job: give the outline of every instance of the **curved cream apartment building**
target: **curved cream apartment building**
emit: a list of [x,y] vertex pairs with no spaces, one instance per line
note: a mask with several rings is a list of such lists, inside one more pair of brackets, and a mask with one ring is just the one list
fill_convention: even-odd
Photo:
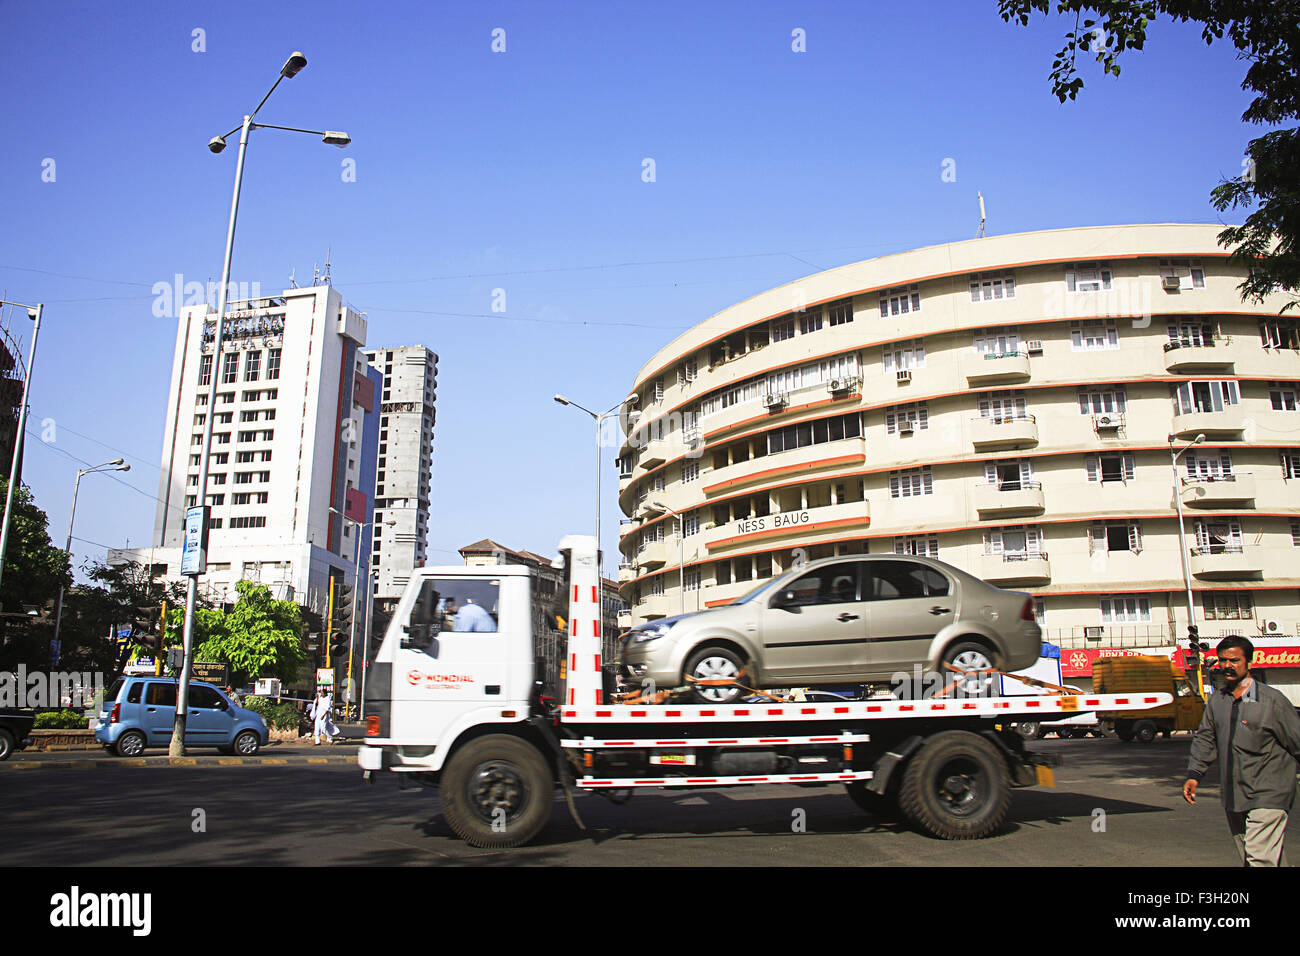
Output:
[[[1284,293],[1260,305],[1243,302],[1236,290],[1245,273],[1217,243],[1218,225],[1159,224],[1043,231],[933,246],[824,271],[733,305],[677,338],[642,367],[629,398],[630,428],[620,453],[620,583],[635,622],[726,603],[805,557],[887,552],[936,556],[993,583],[1033,593],[1047,640],[1062,645],[1067,677],[1086,677],[1096,655],[1140,651],[1172,653],[1186,632],[1188,576],[1202,641],[1237,632],[1278,651],[1273,683],[1288,684],[1287,666],[1300,678],[1300,638],[1300,340],[1295,317],[1280,317]],[[1183,505],[1187,562],[1184,576],[1175,493]]]

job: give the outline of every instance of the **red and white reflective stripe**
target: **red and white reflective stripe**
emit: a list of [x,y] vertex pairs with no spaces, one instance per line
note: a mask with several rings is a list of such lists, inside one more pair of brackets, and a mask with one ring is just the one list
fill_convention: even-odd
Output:
[[594,584],[592,587],[592,596],[591,600],[593,604],[598,604],[599,602],[597,587]]
[[593,633],[592,637],[601,638],[601,622],[598,620],[593,620],[592,625]]
[[634,778],[615,778],[611,779],[579,778],[575,784],[581,788],[620,788],[644,786],[711,786],[759,783],[803,782],[869,780],[874,774],[870,771],[785,775],[780,774],[757,776],[720,776],[704,778],[684,777]]
[[572,629],[572,636],[577,638],[578,634],[578,622],[576,617],[574,617],[571,623]]
[[577,604],[579,601],[579,586],[575,584],[573,587],[573,594],[572,603]]
[[768,737],[701,739],[692,740],[680,739],[671,740],[653,739],[624,739],[566,738],[561,741],[561,747],[568,749],[636,748],[642,749],[669,748],[685,749],[723,746],[754,746],[856,743],[870,741],[870,734],[847,733],[839,735]]

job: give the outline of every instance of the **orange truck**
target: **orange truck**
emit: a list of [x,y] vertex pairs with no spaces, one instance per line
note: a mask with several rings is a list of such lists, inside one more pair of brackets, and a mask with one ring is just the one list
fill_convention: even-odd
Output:
[[1098,718],[1111,724],[1120,740],[1128,742],[1135,738],[1144,743],[1150,743],[1160,732],[1168,736],[1172,731],[1194,730],[1199,726],[1205,705],[1194,683],[1176,663],[1162,656],[1130,656],[1100,659],[1093,662],[1093,692],[1097,694],[1133,694],[1149,692],[1172,693],[1174,698],[1171,703],[1143,711],[1139,714],[1110,711],[1097,712]]

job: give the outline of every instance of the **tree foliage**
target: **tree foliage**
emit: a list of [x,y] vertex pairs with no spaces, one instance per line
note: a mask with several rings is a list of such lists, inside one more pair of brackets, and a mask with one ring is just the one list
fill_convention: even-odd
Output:
[[[1148,25],[1162,15],[1183,23],[1190,21],[1202,24],[1202,37],[1207,44],[1228,38],[1242,59],[1250,63],[1241,87],[1256,94],[1241,119],[1256,125],[1282,126],[1300,116],[1300,74],[1296,48],[1300,39],[1300,0],[999,0],[999,13],[1005,21],[1027,26],[1033,13],[1073,15],[1074,22],[1053,62],[1050,77],[1053,92],[1061,102],[1075,99],[1084,82],[1075,68],[1079,52],[1093,55],[1105,74],[1120,75],[1119,57],[1126,51],[1144,49]],[[1223,181],[1210,192],[1212,204],[1220,211],[1256,206],[1240,226],[1229,226],[1219,233],[1219,244],[1232,247],[1232,259],[1248,267],[1248,277],[1238,288],[1243,298],[1258,302],[1279,289],[1290,291],[1300,288],[1300,126],[1273,130],[1248,142],[1242,176]],[[1282,309],[1283,313],[1300,303],[1293,295]]]
[[[69,587],[72,582],[70,563],[65,552],[53,544],[48,533],[48,518],[45,512],[38,508],[29,489],[21,485],[14,491],[13,504],[14,512],[9,527],[2,583],[0,587],[0,602],[6,612],[21,612],[26,605],[42,607],[57,596],[60,587]],[[0,513],[8,490],[8,481],[0,476]]]
[[[208,609],[196,609],[193,658],[197,660],[230,664],[232,682],[242,684],[259,677],[275,677],[287,682],[296,679],[306,656],[303,640],[301,609],[292,601],[273,599],[267,586],[241,580],[237,585],[238,599],[230,613]],[[168,614],[168,645],[181,643],[184,611],[182,607]]]

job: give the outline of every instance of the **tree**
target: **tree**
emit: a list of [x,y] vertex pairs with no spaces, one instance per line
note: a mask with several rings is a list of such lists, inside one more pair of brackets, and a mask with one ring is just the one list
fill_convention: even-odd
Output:
[[[22,485],[15,490],[0,593],[0,604],[6,613],[0,620],[3,636],[0,640],[0,670],[11,670],[19,663],[44,665],[49,659],[49,640],[53,624],[45,619],[28,618],[24,613],[24,606],[42,609],[56,598],[60,587],[70,586],[72,578],[66,553],[53,545],[49,536],[47,515],[36,506],[30,490]],[[0,476],[0,503],[8,493],[8,482]]]
[[173,607],[184,605],[185,585],[153,576],[145,565],[135,561],[112,565],[89,561],[83,568],[92,583],[70,589],[65,596],[61,626],[62,654],[68,669],[119,672],[127,660],[118,661],[116,644],[110,633],[117,629],[132,628],[134,643],[149,654],[161,653],[163,643],[160,639],[159,616],[163,600]]
[[[1106,74],[1120,75],[1119,58],[1124,51],[1143,48],[1148,24],[1162,14],[1180,22],[1202,23],[1202,37],[1208,45],[1227,36],[1241,58],[1251,62],[1241,87],[1257,94],[1241,117],[1245,122],[1277,126],[1300,116],[1300,74],[1296,48],[1300,37],[1300,0],[1055,0],[1057,14],[1074,14],[1074,29],[1065,34],[1065,45],[1057,52],[1050,77],[1053,92],[1061,102],[1075,99],[1084,82],[1076,72],[1077,53],[1093,53]],[[1221,212],[1231,208],[1257,206],[1239,226],[1226,227],[1218,236],[1221,245],[1233,247],[1231,259],[1248,267],[1248,278],[1238,287],[1243,299],[1259,302],[1280,288],[1289,291],[1300,288],[1300,126],[1273,130],[1249,142],[1242,176],[1223,181],[1210,192],[1212,204]],[[1034,11],[1049,14],[1054,0],[1000,0],[998,10],[1004,21],[1027,26]],[[1284,313],[1300,304],[1294,295],[1280,310]]]
[[[307,656],[302,642],[304,632],[300,608],[293,601],[272,599],[268,586],[240,580],[236,585],[239,597],[233,609],[228,614],[215,610],[200,610],[195,613],[194,660],[230,664],[232,681],[241,684],[258,677],[277,677],[287,682],[295,679]],[[169,612],[169,643],[180,643],[183,608],[179,608],[175,620]]]

